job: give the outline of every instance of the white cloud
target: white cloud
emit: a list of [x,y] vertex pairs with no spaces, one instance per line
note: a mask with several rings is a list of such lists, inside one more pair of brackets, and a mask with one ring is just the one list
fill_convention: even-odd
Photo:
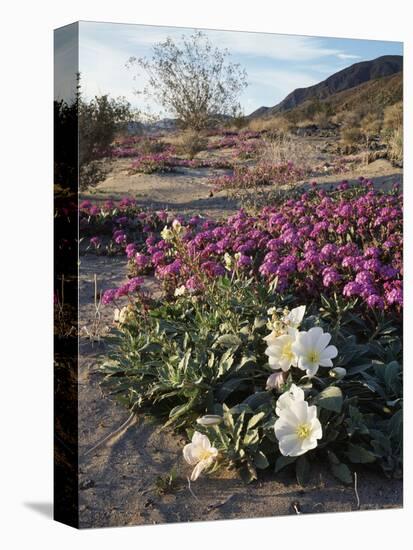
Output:
[[349,59],[361,59],[361,56],[357,55],[341,53],[341,52],[337,54],[337,57],[340,59],[346,60]]
[[[247,70],[250,85],[243,95],[242,102],[247,110],[251,105],[260,106],[264,100],[273,105],[282,99],[295,88],[309,86],[327,77],[338,69],[328,70],[335,65],[334,60],[358,58],[330,46],[325,39],[313,37],[281,35],[277,34],[209,30],[205,31],[212,43],[221,49],[228,48],[234,60],[240,62]],[[136,71],[128,70],[125,65],[130,56],[148,56],[154,44],[164,40],[169,36],[176,39],[192,33],[195,29],[96,23],[80,23],[80,64],[83,92],[89,97],[98,94],[109,93],[113,96],[124,95],[134,106],[143,107],[142,98],[135,95],[134,90],[143,88],[147,82],[145,74],[136,75]],[[156,111],[156,106],[153,102],[150,107]]]

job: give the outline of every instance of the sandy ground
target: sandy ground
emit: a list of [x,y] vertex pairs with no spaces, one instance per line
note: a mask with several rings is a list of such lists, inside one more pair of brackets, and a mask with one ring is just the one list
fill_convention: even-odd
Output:
[[[101,393],[99,383],[102,377],[96,369],[109,351],[104,337],[112,323],[112,308],[102,306],[99,311],[100,319],[97,325],[94,301],[95,273],[99,291],[120,284],[125,278],[125,259],[88,256],[81,258],[80,275],[80,324],[87,327],[80,341],[79,399],[80,505],[80,526],[84,528],[96,527],[274,516],[296,514],[295,507],[305,514],[312,513],[348,511],[359,509],[354,487],[345,487],[336,481],[320,466],[312,484],[303,489],[296,483],[292,474],[287,472],[275,476],[270,474],[248,486],[230,472],[218,472],[213,476],[200,478],[189,491],[187,479],[190,470],[182,458],[182,447],[186,442],[181,436],[168,431],[162,431],[160,426],[139,414],[131,425],[105,445],[84,457],[85,452],[121,425],[129,417],[126,410]],[[388,480],[381,476],[360,469],[358,473],[358,492],[361,510],[402,507],[402,480]],[[162,493],[157,489],[157,478],[164,478],[174,466],[178,469],[177,483],[170,492]],[[87,336],[94,331],[101,336],[100,341],[93,341]],[[149,278],[146,284],[149,290],[154,283]]]
[[[166,208],[172,211],[191,215],[198,214],[208,217],[219,218],[234,212],[238,209],[237,201],[227,198],[226,191],[214,192],[208,180],[215,175],[229,173],[227,170],[195,169],[182,168],[173,173],[159,174],[129,174],[131,159],[118,159],[112,163],[112,172],[106,179],[88,193],[83,193],[81,198],[88,198],[94,201],[104,200],[110,196],[114,199],[119,199],[126,195],[134,197],[138,200],[139,205],[151,209],[159,209]],[[351,172],[340,174],[322,175],[313,179],[327,187],[338,184],[345,178],[354,183],[360,175],[374,180],[377,185],[386,186],[396,181],[402,183],[402,173],[400,169],[394,168],[387,160],[377,160],[368,165],[362,166]],[[307,183],[303,181],[296,185]],[[265,189],[271,190],[270,186]]]
[[106,199],[109,195],[116,200],[126,195],[137,198],[139,205],[151,209],[159,209],[166,208],[177,211],[183,214],[199,214],[212,217],[219,217],[230,211],[234,211],[238,208],[236,203],[227,199],[225,194],[221,193],[211,196],[211,187],[208,183],[209,178],[230,172],[225,170],[199,169],[181,168],[175,172],[160,174],[129,174],[130,159],[118,159],[112,163],[112,171],[106,180],[102,182],[89,194],[83,196],[92,200]]

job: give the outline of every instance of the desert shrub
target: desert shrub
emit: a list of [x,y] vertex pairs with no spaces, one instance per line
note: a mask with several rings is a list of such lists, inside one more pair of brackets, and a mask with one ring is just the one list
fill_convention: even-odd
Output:
[[190,36],[182,36],[179,42],[169,37],[163,42],[156,43],[153,47],[151,58],[130,58],[128,64],[130,68],[138,67],[148,74],[148,84],[143,93],[155,99],[159,105],[179,121],[183,128],[199,131],[208,127],[224,116],[235,116],[241,111],[238,99],[240,93],[247,86],[246,73],[239,65],[229,60],[230,52],[213,47],[205,33],[197,31]]
[[154,154],[163,153],[167,149],[168,145],[167,143],[158,139],[144,138],[139,143],[138,149],[140,153],[148,155],[149,154]]
[[198,132],[192,131],[184,131],[179,139],[178,146],[181,153],[187,155],[191,160],[199,153],[207,148],[208,144],[208,138],[205,137]]
[[79,94],[78,108],[79,110],[79,156],[80,178],[80,188],[84,189],[90,186],[94,186],[105,177],[106,172],[100,160],[107,155],[116,134],[118,124],[123,121],[127,120],[132,116],[131,109],[131,105],[123,98],[111,99],[108,95],[96,96],[90,101],[83,100]]
[[229,118],[228,124],[227,126],[231,129],[237,130],[237,131],[245,128],[249,125],[249,121],[247,117],[241,114],[235,116],[230,119]]

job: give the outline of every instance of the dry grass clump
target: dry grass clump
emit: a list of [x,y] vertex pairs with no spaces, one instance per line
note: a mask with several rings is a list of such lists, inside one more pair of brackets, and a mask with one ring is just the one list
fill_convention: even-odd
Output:
[[341,139],[341,143],[343,146],[343,153],[351,153],[355,151],[358,147],[360,143],[361,139],[361,133],[359,127],[345,127],[341,129],[340,135]]
[[395,130],[403,126],[403,105],[401,101],[400,101],[386,108],[384,111],[383,125],[385,129],[390,129]]
[[249,130],[257,132],[268,132],[273,133],[278,135],[287,134],[291,131],[293,126],[290,121],[286,118],[282,116],[276,116],[278,117],[266,118],[257,118],[250,121],[248,126]]
[[318,150],[309,143],[304,143],[300,140],[289,134],[281,134],[283,135],[267,137],[264,141],[259,160],[266,164],[276,165],[288,162],[305,169],[317,164]]
[[380,133],[382,125],[382,121],[381,117],[379,113],[370,112],[361,120],[360,127],[360,132],[364,138],[366,143],[368,149],[372,139],[377,137]]
[[401,101],[391,106],[387,107],[384,112],[383,123],[383,138],[387,145],[389,157],[393,162],[402,163],[403,159],[403,106]]
[[401,163],[403,160],[403,130],[402,125],[395,130],[393,132],[388,140],[388,148],[390,159],[394,162]]
[[207,148],[208,144],[208,138],[202,135],[198,132],[191,130],[187,130],[182,133],[180,137],[177,141],[177,148],[180,153],[186,155],[191,159],[192,159],[199,153]]
[[323,111],[322,111],[315,114],[313,119],[313,123],[319,128],[324,129],[329,127],[330,123],[330,119],[327,113]]
[[139,151],[143,154],[147,155],[152,154],[158,154],[164,152],[168,144],[163,141],[146,138],[141,140],[139,144]]

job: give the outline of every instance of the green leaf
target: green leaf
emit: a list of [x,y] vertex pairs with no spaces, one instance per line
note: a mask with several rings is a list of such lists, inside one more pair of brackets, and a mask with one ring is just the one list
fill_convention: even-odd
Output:
[[296,461],[296,457],[291,457],[280,455],[275,462],[274,473],[277,473],[287,466],[295,462]]
[[255,444],[259,442],[259,435],[258,430],[252,430],[246,434],[243,440],[243,444],[246,446],[250,446]]
[[394,392],[399,393],[401,385],[400,380],[400,373],[401,369],[399,363],[395,361],[391,361],[393,362],[387,364],[384,371],[384,379],[386,386],[389,390]]
[[310,463],[305,455],[303,455],[298,457],[296,461],[296,477],[298,482],[301,486],[305,486],[308,482],[310,478],[311,471],[311,467]]
[[255,427],[265,415],[265,412],[260,412],[253,416],[249,421],[247,425],[247,431]]
[[233,334],[224,334],[219,337],[216,341],[217,344],[230,348],[231,347],[235,347],[241,344],[241,341],[239,337]]
[[352,444],[350,443],[348,446],[348,450],[346,454],[351,462],[356,463],[368,463],[375,462],[376,458],[373,453],[372,453],[363,447],[358,445]]
[[339,462],[338,464],[332,463],[330,463],[330,468],[332,473],[335,477],[341,481],[346,484],[350,484],[353,482],[353,478],[350,470],[346,464],[342,463]]
[[267,325],[268,319],[265,317],[256,317],[254,321],[254,329],[259,329]]
[[404,410],[400,409],[391,417],[388,424],[390,436],[393,440],[401,441],[403,436],[403,411]]
[[252,463],[250,461],[246,462],[244,467],[241,469],[240,473],[242,478],[245,482],[249,483],[257,479],[257,473],[255,468]]
[[218,389],[216,393],[216,399],[217,399],[222,402],[223,401],[234,391],[243,383],[243,379],[239,378],[231,378],[222,384]]
[[261,469],[266,469],[269,465],[268,459],[267,458],[265,454],[261,451],[257,451],[257,452],[254,456],[254,464],[256,468]]
[[272,398],[271,392],[263,391],[261,392],[257,392],[251,395],[243,401],[242,405],[248,405],[252,409],[254,410],[263,405],[270,402]]
[[341,412],[343,401],[343,396],[341,390],[336,386],[329,386],[320,393],[316,399],[316,402],[320,407],[330,411],[337,412],[337,413]]

